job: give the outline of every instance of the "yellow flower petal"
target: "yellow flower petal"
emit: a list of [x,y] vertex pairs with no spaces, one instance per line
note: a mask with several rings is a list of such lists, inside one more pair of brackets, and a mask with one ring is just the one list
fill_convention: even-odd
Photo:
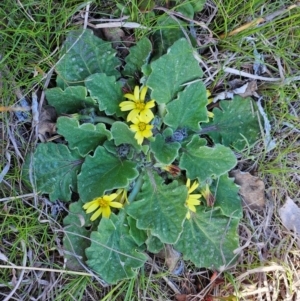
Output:
[[147,102],[145,106],[146,109],[149,109],[155,107],[155,102],[156,101],[152,100],[148,102]]
[[189,205],[188,208],[190,211],[195,212],[196,212],[196,207],[193,205]]
[[151,130],[152,129],[147,129],[143,131],[142,134],[145,138],[148,138],[153,136],[153,134]]
[[188,193],[192,193],[199,185],[200,184],[196,181],[191,185],[193,186],[189,188]]
[[93,203],[89,205],[86,211],[87,214],[92,212],[96,210],[99,206],[98,201],[94,201]]
[[122,208],[123,207],[121,203],[117,202],[110,202],[110,207],[117,208]]
[[105,197],[103,197],[106,201],[106,197],[107,197],[107,199],[109,199],[111,201],[115,200],[117,198],[118,194],[119,193],[114,193],[107,196],[103,196]]
[[148,89],[149,88],[145,86],[141,89],[140,96],[140,100],[144,101],[145,99],[146,94]]
[[90,220],[93,221],[97,219],[102,213],[102,207],[101,207],[91,216]]
[[189,190],[190,188],[190,179],[188,178],[186,184],[186,186]]
[[200,200],[193,199],[189,198],[186,202],[188,207],[194,205],[199,205],[200,204]]
[[130,93],[126,93],[125,95],[124,93],[124,97],[129,99],[135,102],[136,102],[137,99],[136,99],[134,95]]
[[124,101],[119,104],[119,105],[121,109],[121,111],[128,111],[134,109],[135,109],[135,103],[131,101]]
[[109,217],[111,214],[111,210],[109,206],[105,207],[102,208],[102,213],[103,217],[108,218],[109,218]]
[[138,125],[134,124],[132,124],[131,126],[130,124],[130,128],[134,131],[136,132],[140,130],[139,129]]
[[139,86],[135,86],[134,91],[134,96],[136,100],[139,100]]
[[208,116],[209,118],[213,118],[214,117],[214,113],[209,111],[208,112]]
[[145,120],[146,123],[149,123],[154,117],[154,116],[153,112],[149,109],[144,109],[146,110],[140,111],[140,117],[144,120]]
[[131,110],[127,117],[127,121],[131,121],[135,119],[138,115],[139,114],[139,110],[135,109]]
[[135,136],[135,140],[136,139],[138,144],[141,145],[144,139],[144,137],[141,132],[136,132]]

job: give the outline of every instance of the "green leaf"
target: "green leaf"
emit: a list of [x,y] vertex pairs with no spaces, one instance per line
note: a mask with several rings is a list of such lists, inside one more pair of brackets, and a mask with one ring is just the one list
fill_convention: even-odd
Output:
[[83,208],[82,208],[84,204],[81,200],[78,201],[70,204],[68,210],[68,215],[63,219],[63,223],[65,226],[69,225],[73,225],[78,227],[82,227],[89,226],[91,223],[88,216]]
[[100,111],[105,111],[106,115],[111,115],[115,114],[118,116],[124,116],[124,112],[121,111],[119,106],[120,102],[124,100],[124,97],[122,92],[121,83],[117,82],[114,76],[108,76],[103,73],[98,73],[90,76],[85,80],[85,84],[91,95],[93,97],[97,99],[99,103],[99,107]]
[[187,26],[186,22],[179,20],[180,19],[174,20],[169,16],[165,14],[157,18],[157,26],[158,30],[154,32],[153,37],[154,45],[153,50],[154,48],[154,57],[160,57],[167,52],[168,48],[170,47],[178,40],[185,37],[183,32],[179,26],[185,27]]
[[156,102],[160,104],[168,102],[175,98],[176,94],[182,89],[181,85],[190,81],[197,79],[203,75],[203,73],[193,55],[193,48],[189,44],[186,39],[180,39],[169,48],[167,54],[162,56],[151,64],[152,72],[147,80],[147,84],[152,90],[151,98],[156,100]]
[[176,11],[182,13],[182,15],[186,16],[188,18],[193,19],[194,15],[194,10],[193,5],[189,2],[183,2],[185,3],[181,3],[177,8],[176,6]]
[[76,150],[71,151],[63,144],[45,143],[38,145],[33,157],[33,161],[34,181],[39,192],[40,193],[45,193],[49,194],[50,200],[53,201],[59,200],[64,201],[71,201],[71,191],[77,191],[77,174],[80,170],[83,159]]
[[130,129],[126,123],[117,121],[118,122],[114,122],[111,128],[111,132],[117,146],[123,144],[129,144],[133,146],[136,150],[140,151],[142,148],[142,146],[137,144],[137,140],[134,137],[135,133],[132,131]]
[[76,113],[83,109],[87,107],[96,107],[96,101],[90,97],[87,96],[87,88],[80,86],[76,86],[74,87],[68,87],[64,91],[60,88],[54,88],[46,90],[45,94],[48,102],[51,106],[55,107],[58,115]]
[[207,104],[207,98],[205,85],[201,82],[197,82],[186,87],[183,91],[178,94],[178,98],[168,103],[166,107],[167,113],[164,119],[164,123],[170,126],[174,129],[187,127],[192,130],[197,131],[200,129],[199,122],[204,122],[208,121],[207,110],[206,106]]
[[87,156],[82,166],[81,172],[78,177],[78,191],[84,203],[88,202],[97,197],[104,195],[105,191],[125,187],[134,179],[139,175],[136,169],[136,163],[121,159],[108,152],[103,146],[99,146],[96,150],[93,156]]
[[136,72],[140,71],[143,65],[148,63],[149,58],[152,51],[152,45],[150,41],[147,37],[143,37],[142,39],[138,41],[136,45],[130,48],[130,52],[126,58],[125,59],[126,64],[123,73],[126,76],[134,76]]
[[79,125],[78,121],[72,118],[64,117],[59,117],[57,121],[58,133],[65,137],[68,142],[70,149],[77,149],[82,156],[86,156],[90,152],[96,149],[97,146],[103,144],[104,141],[111,139],[111,134],[106,128],[104,124],[100,123],[95,125],[88,123],[83,124]]
[[228,217],[233,218],[241,218],[243,214],[242,209],[242,204],[241,199],[238,193],[240,188],[234,183],[234,178],[229,178],[227,174],[226,174],[219,177],[218,179],[214,180],[213,184],[211,187],[211,191],[214,196],[216,200],[214,206],[216,208],[220,208],[223,214]]
[[178,142],[174,142],[166,143],[164,137],[160,134],[155,135],[155,140],[150,143],[150,147],[156,159],[161,163],[168,165],[172,163],[176,158],[178,155],[178,151],[182,145]]
[[131,236],[134,240],[137,245],[140,246],[144,244],[147,238],[147,234],[145,230],[141,230],[136,227],[136,220],[129,216],[127,218],[128,223],[130,227],[130,228],[129,232]]
[[155,236],[150,235],[146,241],[147,249],[150,252],[155,254],[162,250],[164,246],[164,244]]
[[204,207],[197,207],[197,212],[191,216],[191,219],[185,221],[184,225],[184,229],[178,241],[175,245],[175,249],[183,253],[183,259],[192,261],[197,267],[216,269],[219,270],[234,262],[235,256],[234,251],[239,245],[239,238],[237,233],[237,229],[239,220],[226,217],[220,211],[220,209],[215,210],[205,211]]
[[177,180],[168,185],[163,184],[163,179],[154,172],[147,170],[144,179],[144,183],[142,187],[142,191],[137,194],[136,201],[127,206],[126,210],[128,214],[137,220],[137,228],[145,230],[150,230],[151,235],[156,236],[164,243],[174,243],[178,238],[182,230],[182,226],[187,210],[185,207],[185,203],[187,195],[187,189],[185,185],[178,186]]
[[88,259],[87,264],[105,280],[108,284],[115,284],[117,281],[129,278],[133,278],[137,273],[136,269],[144,265],[147,259],[146,255],[137,251],[138,247],[129,232],[129,227],[123,214],[120,213],[118,216],[111,214],[110,219],[104,218],[101,219],[97,232],[92,232],[91,239],[92,242],[90,247],[85,251]]
[[80,200],[77,202],[73,203],[69,205],[68,215],[64,218],[63,222],[66,226],[64,229],[64,236],[63,240],[64,250],[64,256],[67,261],[67,267],[73,270],[83,270],[83,263],[86,259],[85,253],[85,249],[91,244],[88,238],[90,233],[85,227],[89,224],[88,217],[82,208],[83,204]]
[[112,48],[111,43],[102,40],[94,35],[92,30],[86,29],[88,30],[82,31],[82,30],[70,32],[63,46],[63,52],[59,61],[56,67],[56,71],[58,74],[58,82],[62,83],[66,86],[73,84],[78,85],[83,85],[83,82],[89,75],[97,73],[103,73],[119,77],[119,73],[116,69],[120,64],[119,59],[115,57],[116,51]]
[[204,182],[208,178],[213,177],[217,177],[227,172],[233,168],[236,164],[236,158],[233,152],[229,148],[222,145],[216,145],[213,147],[202,146],[200,147],[194,147],[194,143],[188,143],[182,155],[180,160],[179,167],[187,171],[187,177],[191,179],[198,178],[200,182]]
[[193,7],[195,13],[202,11],[204,7],[206,1],[204,0],[189,0],[189,2]]
[[220,109],[216,108],[213,110],[214,118],[211,122],[203,126],[203,130],[212,138],[215,143],[220,143],[226,146],[230,146],[240,151],[247,145],[247,143],[244,138],[245,137],[250,145],[256,142],[260,133],[260,129],[257,111],[255,102],[250,97],[244,98],[236,95],[231,101],[220,101]]

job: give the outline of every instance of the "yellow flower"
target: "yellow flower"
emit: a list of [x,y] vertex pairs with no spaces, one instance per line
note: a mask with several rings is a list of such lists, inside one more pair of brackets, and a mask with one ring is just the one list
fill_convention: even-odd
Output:
[[[206,104],[208,104],[212,103],[213,99],[213,98],[209,96],[211,96],[211,92],[208,90],[206,90],[206,95],[208,99],[208,103]],[[208,116],[209,118],[213,118],[214,117],[214,113],[209,111],[208,112]]]
[[119,189],[115,192],[119,195],[118,196],[116,199],[116,201],[122,204],[129,204],[127,194],[127,190],[122,188],[123,189]]
[[201,189],[202,196],[203,196],[207,203],[207,204],[208,207],[212,207],[214,205],[215,199],[214,195],[211,192],[209,188],[209,186],[207,183],[204,188]]
[[193,191],[196,190],[199,185],[199,184],[196,180],[191,187],[191,183],[190,179],[187,179],[186,186],[188,189],[188,195],[185,204],[188,209],[186,216],[187,219],[190,219],[191,215],[190,211],[195,212],[196,212],[196,206],[200,204],[200,200],[199,199],[201,196],[201,194],[192,194]]
[[130,100],[128,101],[124,101],[120,103],[121,112],[122,111],[130,111],[130,112],[127,117],[127,121],[131,121],[135,119],[135,117],[139,116],[149,118],[150,120],[154,118],[154,114],[151,110],[155,105],[155,101],[153,100],[148,101],[150,102],[145,102],[145,98],[147,91],[148,87],[143,87],[140,92],[139,86],[135,86],[134,93],[132,94],[127,92],[124,96]]
[[180,174],[181,170],[178,166],[174,165],[170,164],[172,165],[167,165],[162,167],[162,169],[167,171],[168,172],[174,177],[178,176]]
[[103,217],[107,218],[111,215],[111,211],[110,207],[117,208],[122,208],[122,204],[118,202],[114,202],[118,195],[117,193],[114,193],[109,195],[105,195],[101,197],[96,198],[93,200],[83,205],[83,207],[86,211],[87,214],[92,212],[98,209],[91,217],[90,220],[93,221],[98,218],[102,213]]
[[133,124],[129,127],[136,133],[134,138],[136,139],[138,144],[141,145],[144,139],[144,138],[148,138],[153,136],[152,130],[153,126],[148,124],[149,123],[151,119],[147,118],[148,117],[137,116],[133,121],[132,119]]

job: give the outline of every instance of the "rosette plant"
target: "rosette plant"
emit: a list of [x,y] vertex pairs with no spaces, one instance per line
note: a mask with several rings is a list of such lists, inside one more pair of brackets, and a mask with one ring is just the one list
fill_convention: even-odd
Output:
[[65,232],[64,247],[68,266],[76,269],[85,263],[109,283],[115,283],[121,279],[134,277],[147,260],[147,253],[156,253],[169,245],[181,253],[184,260],[188,260],[198,267],[221,269],[233,263],[236,257],[235,250],[239,247],[237,229],[242,212],[238,188],[228,173],[237,163],[233,148],[237,151],[254,142],[259,131],[255,106],[251,98],[243,99],[237,96],[232,101],[222,101],[212,112],[208,111],[207,89],[202,81],[203,73],[196,58],[198,54],[184,38],[178,39],[160,56],[152,57],[153,45],[147,37],[142,38],[131,49],[122,66],[111,43],[94,36],[91,30],[70,32],[65,41],[61,58],[56,67],[57,87],[46,90],[47,103],[54,107],[57,113],[57,131],[59,139],[39,144],[31,160],[27,160],[24,172],[30,170],[38,192],[49,195],[50,202],[61,201],[68,202],[68,213],[64,219]]

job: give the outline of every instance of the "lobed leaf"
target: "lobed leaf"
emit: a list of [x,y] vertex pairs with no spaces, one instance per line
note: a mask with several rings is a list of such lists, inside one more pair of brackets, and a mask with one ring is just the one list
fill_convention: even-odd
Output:
[[134,277],[137,273],[136,269],[144,265],[148,257],[143,253],[137,251],[138,247],[129,232],[129,227],[124,214],[120,213],[118,216],[111,214],[110,219],[102,218],[98,227],[98,231],[92,232],[91,237],[91,246],[86,251],[86,255],[88,259],[87,264],[103,278],[108,284],[113,284],[120,280]]
[[119,73],[116,69],[120,64],[119,59],[115,57],[116,51],[112,48],[111,43],[102,40],[94,35],[92,30],[86,29],[87,30],[70,31],[63,46],[63,52],[59,61],[56,67],[56,71],[58,74],[58,85],[62,88],[71,85],[83,85],[83,82],[89,75],[97,73],[104,73],[109,76],[113,75],[114,76],[119,77]]
[[226,146],[230,146],[240,151],[248,144],[252,144],[256,142],[259,136],[260,132],[259,119],[255,102],[250,97],[244,98],[237,95],[231,101],[225,100],[220,102],[220,109],[216,108],[213,110],[214,118],[211,122],[203,126],[203,128],[208,135],[212,138],[215,143],[220,143]]
[[223,214],[228,217],[233,218],[238,218],[238,219],[242,218],[242,204],[241,199],[239,195],[239,186],[235,184],[233,178],[229,178],[227,174],[224,174],[214,181],[211,187],[211,191],[214,196],[216,200],[214,206],[216,208],[220,208]]
[[82,200],[85,203],[97,197],[104,195],[106,191],[118,188],[122,188],[127,186],[131,180],[135,179],[138,175],[136,168],[136,163],[121,159],[108,152],[104,147],[100,146],[94,152],[93,156],[87,156],[82,166],[81,172],[78,177],[78,191]]
[[236,257],[234,250],[238,248],[239,244],[239,237],[237,233],[237,230],[239,219],[231,219],[223,215],[220,209],[213,209],[209,211],[205,211],[205,207],[197,207],[197,212],[192,214],[191,219],[185,221],[182,234],[174,247],[183,254],[183,259],[191,261],[198,267],[222,270],[230,264],[234,263]]
[[204,182],[207,178],[214,177],[218,177],[224,174],[233,168],[236,164],[236,158],[233,152],[229,148],[219,144],[212,147],[202,146],[198,147],[194,147],[194,143],[192,140],[191,143],[187,144],[180,159],[179,167],[186,170],[188,178],[193,179],[199,178],[197,179],[201,182]]
[[115,121],[111,128],[111,132],[117,146],[118,146],[122,144],[129,144],[133,146],[136,150],[141,151],[142,147],[142,146],[138,144],[136,139],[134,138],[135,134],[128,126],[126,123],[123,122]]
[[126,76],[131,76],[133,77],[136,72],[140,71],[143,65],[148,63],[152,49],[152,45],[150,41],[147,37],[143,37],[142,39],[138,41],[136,45],[130,48],[130,52],[126,58],[125,59],[126,64],[124,68],[123,74]]
[[87,107],[96,107],[96,101],[87,95],[87,88],[80,86],[76,86],[74,87],[69,87],[64,90],[60,88],[52,88],[45,91],[45,93],[48,103],[56,109],[58,115],[76,113],[83,109]]
[[154,141],[150,142],[150,147],[155,157],[159,162],[167,165],[172,163],[176,158],[178,156],[178,152],[181,146],[182,145],[178,142],[174,142],[166,143],[164,138],[161,134],[157,134]]
[[83,159],[76,150],[69,150],[67,146],[60,144],[55,144],[50,142],[38,145],[33,157],[33,162],[34,180],[37,187],[37,191],[48,194],[51,201],[61,200],[62,201],[70,201],[72,191],[77,191],[77,173],[79,173]]
[[118,116],[124,116],[125,113],[120,110],[119,104],[124,98],[122,91],[121,84],[117,82],[114,76],[109,76],[103,73],[99,73],[89,76],[85,81],[85,85],[89,91],[91,96],[97,100],[99,104],[99,111],[105,111],[106,115],[111,115],[115,114]]
[[64,229],[64,236],[63,240],[64,250],[64,256],[66,260],[67,267],[73,270],[83,270],[83,263],[86,259],[85,253],[85,249],[91,244],[88,238],[90,233],[85,227],[90,224],[88,217],[82,207],[83,203],[79,200],[80,201],[70,204],[68,214],[64,219],[63,222],[65,226]]
[[185,127],[190,129],[196,131],[200,130],[199,122],[204,122],[208,121],[207,110],[206,106],[207,104],[207,98],[205,85],[201,82],[197,82],[187,86],[183,91],[178,93],[178,97],[167,104],[166,108],[167,112],[166,116],[164,118],[164,123],[170,126],[174,129],[181,128]]
[[155,100],[158,104],[167,103],[176,97],[176,95],[182,88],[182,84],[197,79],[203,75],[203,73],[193,55],[193,48],[191,47],[186,39],[180,39],[173,44],[168,50],[167,54],[162,56],[151,64],[152,73],[148,77],[147,84],[152,90],[151,98]]
[[67,117],[59,117],[57,121],[57,132],[63,136],[68,142],[70,149],[77,149],[82,156],[86,156],[90,152],[96,149],[98,145],[104,144],[103,142],[112,138],[110,131],[108,131],[103,123],[100,123],[95,125],[88,123],[83,124],[79,126],[79,122],[75,119]]
[[185,185],[178,186],[177,180],[172,182],[173,183],[167,185],[163,184],[163,179],[158,175],[150,170],[147,170],[144,179],[144,183],[142,187],[142,191],[137,194],[137,200],[125,208],[128,214],[137,220],[137,228],[144,230],[149,230],[151,235],[158,237],[163,243],[174,243],[178,238],[182,230],[182,225],[187,212],[185,205],[187,194],[187,189]]

